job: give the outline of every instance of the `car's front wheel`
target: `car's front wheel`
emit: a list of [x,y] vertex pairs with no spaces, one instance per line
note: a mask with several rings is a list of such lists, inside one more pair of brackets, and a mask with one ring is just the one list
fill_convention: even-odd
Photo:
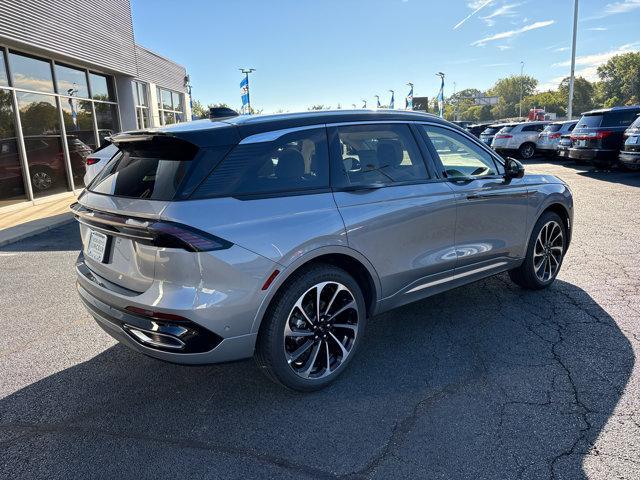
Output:
[[358,284],[345,270],[329,265],[316,265],[293,275],[274,299],[262,323],[257,342],[255,358],[260,369],[276,382],[297,391],[313,391],[324,387],[336,379],[353,357],[363,335],[366,322],[365,300]]
[[519,286],[529,289],[541,289],[550,286],[555,280],[561,267],[567,244],[567,235],[564,223],[557,213],[549,211],[543,214],[537,221],[530,238],[525,259],[521,266],[509,272],[510,278]]

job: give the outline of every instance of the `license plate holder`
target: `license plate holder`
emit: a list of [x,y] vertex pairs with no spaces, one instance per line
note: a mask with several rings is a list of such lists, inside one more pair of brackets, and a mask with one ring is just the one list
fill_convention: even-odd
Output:
[[581,147],[586,147],[587,145],[587,140],[579,140],[576,142],[576,146]]
[[92,230],[90,232],[89,240],[87,244],[86,252],[85,252],[87,256],[97,262],[104,263],[106,259],[106,255],[109,237],[103,233]]

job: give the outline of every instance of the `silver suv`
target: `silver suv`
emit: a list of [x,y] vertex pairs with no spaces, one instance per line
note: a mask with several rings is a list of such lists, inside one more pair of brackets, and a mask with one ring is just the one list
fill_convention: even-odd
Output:
[[536,150],[547,155],[556,155],[561,136],[570,134],[575,127],[578,121],[576,120],[570,120],[568,121],[561,121],[552,123],[546,126],[542,132],[538,136],[536,143]]
[[550,122],[546,121],[533,121],[529,122],[506,124],[502,128],[495,136],[491,144],[493,149],[502,154],[517,154],[524,159],[530,159],[535,155],[538,136]]
[[242,116],[219,121],[206,120],[115,135],[111,139],[120,150],[72,207],[79,224],[84,249],[77,261],[77,286],[80,297],[103,330],[135,350],[162,360],[186,364],[202,364],[254,357],[262,370],[275,381],[295,390],[308,391],[326,386],[345,369],[362,342],[367,319],[376,314],[507,270],[513,280],[524,288],[540,289],[554,283],[570,241],[573,211],[571,194],[564,182],[548,175],[526,175],[519,161],[501,158],[464,130],[433,116],[412,112],[337,111],[267,116]]

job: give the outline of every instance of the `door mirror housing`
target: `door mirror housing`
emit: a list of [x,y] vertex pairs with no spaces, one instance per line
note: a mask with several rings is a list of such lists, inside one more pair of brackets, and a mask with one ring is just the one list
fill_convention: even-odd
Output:
[[521,162],[511,157],[507,157],[505,163],[505,177],[509,179],[516,178],[522,178],[525,172],[525,168]]

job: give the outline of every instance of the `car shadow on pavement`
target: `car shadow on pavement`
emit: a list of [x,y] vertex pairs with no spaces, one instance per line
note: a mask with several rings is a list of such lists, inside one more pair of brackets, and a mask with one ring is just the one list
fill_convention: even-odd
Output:
[[25,387],[0,401],[0,475],[4,478],[159,478],[174,474],[183,478],[489,478],[585,478],[584,463],[599,453],[593,446],[622,397],[635,361],[632,347],[609,314],[579,287],[560,281],[546,291],[531,292],[517,288],[503,275],[445,293],[371,319],[360,353],[337,383],[320,392],[305,395],[286,391],[268,381],[251,361],[212,366],[188,367],[160,362],[116,345],[90,359]]
[[13,243],[0,247],[0,252],[28,252],[69,251],[78,251],[82,249],[82,245],[79,233],[78,222],[72,221],[49,230]]

